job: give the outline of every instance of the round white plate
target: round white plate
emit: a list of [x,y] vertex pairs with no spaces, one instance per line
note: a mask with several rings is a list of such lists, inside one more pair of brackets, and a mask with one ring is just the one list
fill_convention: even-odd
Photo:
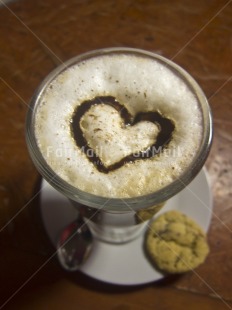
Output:
[[[91,254],[87,261],[80,267],[80,271],[89,276],[102,281],[114,284],[125,285],[135,285],[149,283],[160,279],[165,276],[155,269],[146,257],[143,247],[144,238],[144,234],[132,242],[120,245],[114,245],[95,240]],[[159,214],[163,213],[169,210],[176,209],[184,213],[192,218],[207,232],[210,223],[212,211],[212,199],[207,174],[204,168],[193,181],[190,185],[174,197],[169,200]],[[61,230],[77,217],[77,211],[66,198],[54,189],[43,179],[42,185],[41,202],[41,210],[43,222],[48,235],[53,244],[55,245]]]

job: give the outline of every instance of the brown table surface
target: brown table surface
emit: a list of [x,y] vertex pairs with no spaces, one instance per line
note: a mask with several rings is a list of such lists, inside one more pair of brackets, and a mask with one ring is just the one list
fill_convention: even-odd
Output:
[[[117,1],[109,0],[23,0],[11,2],[6,5],[0,0],[0,80],[0,224],[1,229],[0,248],[0,309],[113,309],[117,310],[170,309],[232,309],[232,156],[232,106],[231,83],[232,64],[231,60],[232,44],[232,1],[224,0],[149,0],[145,1],[121,0]],[[40,178],[30,159],[25,142],[24,128],[27,105],[36,87],[50,71],[62,62],[78,54],[94,49],[112,46],[126,46],[140,48],[156,52],[173,60],[187,70],[199,83],[207,96],[213,112],[214,120],[214,140],[210,155],[206,163],[211,180],[214,203],[213,215],[208,235],[211,250],[206,262],[194,271],[178,276],[169,277],[160,282],[138,286],[124,287],[98,282],[78,272],[73,274],[64,272],[53,255],[54,250],[45,232],[39,212],[40,208],[38,191]]]

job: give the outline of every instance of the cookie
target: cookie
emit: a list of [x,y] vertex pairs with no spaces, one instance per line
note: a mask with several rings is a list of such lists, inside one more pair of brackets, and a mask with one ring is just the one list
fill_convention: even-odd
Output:
[[137,223],[141,223],[151,219],[156,213],[160,211],[160,209],[164,206],[165,202],[157,205],[155,205],[146,209],[143,209],[136,212]]
[[173,210],[165,213],[160,216],[149,225],[149,229],[146,236],[145,244],[148,255],[158,268],[162,271],[170,273],[182,273],[194,269],[205,261],[205,259],[209,252],[209,247],[206,239],[206,235],[196,222],[179,211]]

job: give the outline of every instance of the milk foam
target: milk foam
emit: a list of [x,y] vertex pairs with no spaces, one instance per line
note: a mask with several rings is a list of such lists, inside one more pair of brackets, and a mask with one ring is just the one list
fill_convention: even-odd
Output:
[[[197,99],[182,79],[161,63],[152,59],[123,54],[111,56],[106,55],[83,61],[66,70],[53,80],[51,84],[45,90],[36,111],[35,122],[35,132],[38,144],[42,154],[47,163],[59,176],[72,185],[82,190],[101,196],[122,198],[140,196],[160,189],[179,177],[192,161],[200,145],[202,133],[202,118]],[[121,167],[106,174],[98,171],[76,144],[70,130],[70,124],[75,109],[85,101],[92,99],[98,96],[113,96],[134,116],[138,113],[143,112],[158,111],[163,115],[173,120],[175,124],[173,137],[166,150],[151,158],[128,163]],[[101,152],[100,156],[106,166],[116,162],[129,153],[146,149],[157,135],[158,129],[155,124],[148,122],[142,122],[126,129],[117,111],[106,105],[91,107],[84,117],[81,122],[81,127],[91,147],[97,152]],[[97,114],[95,121],[91,115]]]
[[81,125],[82,131],[89,145],[95,152],[101,160],[105,167],[108,167],[118,162],[123,158],[131,154],[137,154],[141,151],[144,151],[153,144],[158,134],[159,130],[156,124],[146,121],[141,122],[133,126],[125,126],[125,125],[119,113],[112,107],[105,104],[92,106],[81,119]]

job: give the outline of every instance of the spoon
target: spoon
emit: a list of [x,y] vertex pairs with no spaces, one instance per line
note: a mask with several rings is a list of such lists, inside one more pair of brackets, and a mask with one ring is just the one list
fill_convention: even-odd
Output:
[[78,219],[72,222],[66,227],[64,229],[61,233],[57,245],[57,253],[58,259],[60,263],[63,268],[69,271],[75,271],[79,269],[80,265],[82,265],[86,260],[88,258],[91,251],[93,242],[93,238],[91,233],[88,227],[82,218],[78,218]]

